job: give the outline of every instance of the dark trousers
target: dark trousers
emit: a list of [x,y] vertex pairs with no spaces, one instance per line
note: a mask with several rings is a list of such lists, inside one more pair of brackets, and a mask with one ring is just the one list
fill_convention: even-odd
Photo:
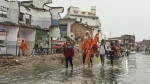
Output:
[[111,65],[113,66],[113,64],[114,54],[111,53],[110,56]]
[[73,67],[72,58],[73,57],[65,57],[66,64],[66,68],[68,68],[68,60],[70,63],[71,67]]
[[[83,53],[83,64],[85,64],[86,55],[87,54]],[[92,66],[93,65],[92,58],[92,56],[90,56],[90,61]]]
[[100,54],[101,64],[104,65],[105,61],[105,54]]

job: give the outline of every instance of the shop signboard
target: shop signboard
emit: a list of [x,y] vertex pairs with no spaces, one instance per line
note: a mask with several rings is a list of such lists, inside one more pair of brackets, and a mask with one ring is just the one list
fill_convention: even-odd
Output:
[[7,35],[7,33],[5,29],[4,28],[0,28],[0,35]]

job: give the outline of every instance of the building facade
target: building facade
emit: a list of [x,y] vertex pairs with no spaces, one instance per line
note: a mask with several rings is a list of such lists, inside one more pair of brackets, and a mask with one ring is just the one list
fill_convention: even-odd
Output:
[[120,40],[120,41],[123,45],[123,46],[128,48],[131,49],[135,50],[135,36],[133,35],[122,35],[121,37],[117,37],[109,38],[107,39],[115,39]]
[[[2,33],[0,36],[4,36],[5,40],[5,43],[2,44],[5,45],[7,49],[6,52],[6,53],[11,54],[17,55],[16,54],[17,46],[16,42],[17,44],[17,37],[19,29],[18,22],[18,17],[19,13],[18,2],[11,2],[7,0],[1,0],[0,3],[0,28],[4,29],[8,32],[7,33],[6,35],[2,35]],[[2,40],[1,38],[0,40]]]
[[[68,12],[64,18],[71,18],[76,20],[77,21],[87,25],[91,27],[92,27],[93,30],[92,35],[93,37],[98,31],[99,29],[101,31],[102,30],[101,27],[101,23],[98,16],[96,16],[96,7],[94,6],[91,7],[91,11],[83,11],[78,8],[80,7],[72,7],[72,6],[68,8]],[[101,32],[100,35],[99,33],[100,37],[102,37]]]
[[85,36],[85,31],[89,31],[92,35],[93,30],[92,27],[89,26],[80,22],[75,20],[76,19],[68,18],[63,18],[65,19],[60,19],[59,22],[61,33],[61,38],[62,36],[61,40],[64,41],[66,41],[67,36],[68,37],[74,41],[74,42],[79,44],[80,47],[80,49],[83,43],[83,40]]
[[121,38],[122,36],[122,41],[124,46],[128,47],[130,49],[135,49],[135,36],[133,35],[122,35]]
[[[28,47],[27,54],[30,55],[32,50],[33,49],[35,44],[39,44],[42,43],[45,47],[45,45],[49,45],[49,46],[46,47],[49,48],[50,46],[50,39],[52,37],[60,37],[60,32],[59,28],[58,21],[61,17],[60,17],[59,13],[63,12],[63,7],[52,7],[50,8],[49,4],[53,2],[50,0],[34,0],[18,2],[16,1],[12,1],[2,0],[0,3],[0,28],[3,28],[7,30],[8,32],[7,36],[5,35],[7,39],[7,53],[14,54],[12,55],[17,55],[19,52],[19,46],[17,43],[18,38],[22,38],[25,39],[26,42]],[[57,20],[57,24],[56,26],[56,22]],[[13,35],[13,39],[12,37]]]

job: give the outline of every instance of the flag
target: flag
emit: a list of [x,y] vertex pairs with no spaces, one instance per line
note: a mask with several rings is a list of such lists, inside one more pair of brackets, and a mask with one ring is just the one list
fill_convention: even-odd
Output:
[[[94,38],[91,44],[91,49],[96,43],[97,45],[98,39],[98,32],[94,37]],[[90,57],[93,52],[92,48],[91,50],[88,50],[86,56],[86,60],[88,61]]]

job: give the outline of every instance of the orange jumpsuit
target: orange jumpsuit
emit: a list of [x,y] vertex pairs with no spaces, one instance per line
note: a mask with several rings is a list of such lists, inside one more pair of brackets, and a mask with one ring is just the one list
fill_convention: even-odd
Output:
[[86,60],[89,60],[90,56],[89,54],[88,56],[88,54],[91,50],[91,46],[93,39],[89,37],[88,39],[84,39],[83,44],[82,50],[85,51],[83,52],[87,54],[86,58]]
[[99,36],[98,32],[94,37],[94,39],[90,38],[87,39],[89,40],[84,40],[83,50],[86,51],[87,54],[86,57],[87,62],[89,60],[91,55],[93,52],[92,46],[93,47],[96,43],[97,45],[98,39],[98,34]]
[[25,42],[21,42],[20,48],[24,53],[26,51],[27,47],[26,43]]

